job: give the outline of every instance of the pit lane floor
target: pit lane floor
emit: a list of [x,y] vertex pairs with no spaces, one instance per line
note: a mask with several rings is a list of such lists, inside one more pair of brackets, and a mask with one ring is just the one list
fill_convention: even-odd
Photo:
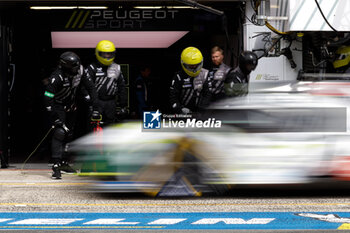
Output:
[[[315,220],[314,216],[306,217],[312,221],[324,223],[324,216],[334,213],[333,222],[336,227],[323,231],[330,232],[350,222],[350,189],[343,187],[333,187],[331,191],[326,187],[314,190],[294,189],[290,190],[276,189],[249,189],[237,190],[228,195],[197,198],[154,198],[146,197],[140,194],[100,194],[83,191],[88,181],[74,175],[63,174],[63,180],[51,180],[50,176],[51,172],[47,164],[27,164],[22,171],[21,164],[13,164],[11,169],[0,169],[0,211],[4,219],[11,219],[4,214],[33,213],[52,213],[75,213],[79,214],[92,213],[100,214],[107,213],[116,213],[119,220],[123,213],[158,213],[160,219],[170,219],[166,214],[174,214],[173,219],[190,219],[193,214],[208,214],[205,219],[217,218],[219,214],[232,213],[230,221],[241,219],[245,224],[255,218],[272,218],[276,220],[285,213],[294,216],[298,213],[318,214],[319,219]],[[64,232],[87,232],[91,229],[81,230],[77,228],[73,230],[65,228]],[[172,232],[172,230],[162,229],[153,230],[149,228],[146,232]],[[277,232],[296,232],[295,228],[286,228]],[[100,228],[101,232],[113,232],[108,229]],[[178,228],[184,233],[192,229]],[[44,229],[43,231],[58,232],[54,229]],[[257,231],[262,233],[271,232],[271,228],[263,231]],[[214,228],[218,232],[228,232],[219,228]],[[306,232],[317,224],[300,231]],[[208,230],[199,229],[195,232],[204,232]],[[343,232],[348,231],[345,225]],[[259,226],[255,229],[266,229]],[[122,230],[142,230],[140,229],[127,229]],[[123,218],[126,222],[130,222],[127,218]],[[249,231],[234,231],[238,232],[251,232]],[[240,213],[253,214],[252,216]],[[151,221],[160,221],[156,218]],[[316,232],[322,232],[321,228]],[[275,218],[274,213],[278,213]]]

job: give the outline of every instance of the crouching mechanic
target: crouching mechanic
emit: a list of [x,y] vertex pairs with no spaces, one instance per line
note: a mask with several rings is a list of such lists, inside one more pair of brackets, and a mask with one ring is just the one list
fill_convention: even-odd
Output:
[[101,116],[97,109],[97,95],[92,80],[87,77],[81,64],[80,59],[74,52],[65,52],[60,56],[58,68],[52,73],[49,79],[49,83],[46,87],[46,90],[44,95],[46,107],[50,115],[50,119],[54,127],[54,130],[52,140],[52,156],[53,162],[52,171],[53,169],[52,178],[55,179],[61,179],[61,171],[68,172],[74,172],[76,171],[69,166],[66,150],[67,152],[67,143],[72,139],[76,117],[76,112],[77,108],[76,103],[76,96],[80,88],[84,86],[91,97],[94,110],[91,118],[92,121],[99,120]]
[[245,51],[240,54],[239,59],[239,65],[234,69],[229,72],[225,80],[224,88],[226,96],[243,96],[247,94],[248,94],[248,90],[249,76],[251,72],[255,69],[258,63],[258,59],[257,55],[253,52],[249,51]]
[[186,114],[197,111],[205,107],[210,103],[211,95],[208,84],[208,70],[203,68],[203,57],[201,53],[197,48],[193,47],[188,47],[182,51],[181,57],[181,61],[182,71],[176,72],[172,80],[170,91],[170,101],[171,107],[175,113],[179,113]]
[[95,54],[97,61],[89,65],[85,70],[88,78],[90,78],[94,83],[97,91],[99,111],[101,112],[102,116],[103,123],[105,126],[112,123],[116,122],[117,110],[117,101],[121,109],[120,112],[121,115],[126,114],[127,98],[127,94],[126,90],[124,77],[122,73],[120,65],[114,62],[116,49],[114,44],[110,41],[106,40],[101,40],[97,45],[95,50]]

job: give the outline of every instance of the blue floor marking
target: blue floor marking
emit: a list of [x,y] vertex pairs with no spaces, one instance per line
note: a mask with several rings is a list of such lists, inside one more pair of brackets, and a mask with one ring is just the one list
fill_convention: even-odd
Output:
[[100,229],[131,229],[135,228],[142,229],[208,229],[289,229],[336,229],[344,223],[350,223],[350,213],[341,212],[337,213],[327,212],[227,212],[183,213],[47,213],[43,212],[35,213],[8,213],[0,213],[0,229],[65,229],[69,228],[74,229],[89,228]]

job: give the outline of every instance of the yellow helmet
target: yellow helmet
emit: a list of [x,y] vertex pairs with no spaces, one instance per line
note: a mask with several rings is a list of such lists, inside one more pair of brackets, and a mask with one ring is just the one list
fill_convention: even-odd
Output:
[[114,45],[113,42],[106,40],[101,40],[97,45],[95,50],[95,54],[98,61],[102,64],[107,66],[111,64],[114,61],[115,57],[115,50],[116,50]]
[[337,69],[338,68],[346,66],[350,63],[350,46],[345,46],[338,48],[336,52],[336,58],[334,62],[333,63],[333,67]]
[[198,76],[200,72],[203,65],[203,57],[201,53],[197,48],[193,47],[188,47],[182,51],[181,56],[181,65],[183,69],[189,76],[194,77]]

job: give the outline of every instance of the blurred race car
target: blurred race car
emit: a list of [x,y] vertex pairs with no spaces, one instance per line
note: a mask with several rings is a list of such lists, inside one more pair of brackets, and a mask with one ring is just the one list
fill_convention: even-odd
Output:
[[224,193],[238,185],[268,185],[307,184],[332,180],[348,180],[350,176],[350,141],[349,128],[347,124],[349,105],[346,101],[325,96],[318,96],[301,92],[276,92],[272,93],[256,92],[244,97],[223,100],[212,105],[197,118],[203,119],[214,118],[222,122],[222,127],[213,129],[198,129],[194,128],[174,129],[162,129],[150,131],[142,130],[142,122],[132,122],[120,124],[104,129],[103,134],[91,134],[74,142],[70,150],[76,155],[75,165],[80,169],[80,175],[93,178],[92,190],[102,192],[141,192],[154,196],[200,196],[206,193]]

